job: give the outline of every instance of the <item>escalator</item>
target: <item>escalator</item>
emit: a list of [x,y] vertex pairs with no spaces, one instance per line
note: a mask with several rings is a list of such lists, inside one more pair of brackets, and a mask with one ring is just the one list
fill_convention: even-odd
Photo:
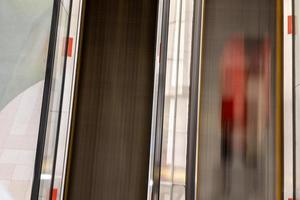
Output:
[[[85,0],[82,9],[78,8],[80,25],[74,25],[77,31],[78,53],[75,49],[74,63],[77,67],[70,85],[74,88],[74,93],[70,92],[67,111],[69,119],[63,140],[59,129],[52,142],[46,142],[46,147],[55,150],[42,158],[51,163],[40,165],[43,176],[48,175],[48,180],[41,180],[45,200],[57,196],[57,190],[61,199],[152,200],[242,199],[279,200],[283,198],[287,186],[283,184],[284,175],[283,94],[283,46],[282,22],[283,6],[280,0],[231,0],[227,1],[215,0]],[[59,116],[57,128],[62,130]],[[42,179],[37,172],[37,180]],[[62,168],[56,169],[60,162]],[[59,111],[65,111],[61,105]]]
[[[141,1],[101,0],[103,1],[86,1],[83,23],[75,109],[73,113],[73,122],[67,181],[65,196],[69,199],[145,199],[148,191],[148,198],[157,199],[252,199],[278,199],[281,186],[281,131],[275,125],[281,117],[279,100],[275,95],[281,91],[276,84],[280,78],[276,70],[280,69],[277,36],[276,1],[253,1],[231,0],[230,3],[217,0],[199,2],[188,0],[165,1],[157,8],[159,2]],[[159,63],[155,57],[155,43],[159,48]],[[164,17],[156,23],[156,15]],[[158,26],[157,38],[155,34]],[[157,106],[152,108],[153,102]]]
[[86,0],[81,44],[77,91],[73,124],[71,151],[69,162],[70,168],[68,172],[65,199],[112,199],[135,200],[146,199],[148,178],[148,164],[151,128],[153,85],[154,70],[155,38],[157,5],[156,1],[144,0],[132,0],[128,1],[116,0]]

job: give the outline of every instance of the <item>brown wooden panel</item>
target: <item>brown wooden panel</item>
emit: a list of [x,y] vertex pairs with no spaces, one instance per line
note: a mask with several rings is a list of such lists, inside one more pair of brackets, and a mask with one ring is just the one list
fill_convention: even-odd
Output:
[[141,200],[146,199],[147,193],[148,165],[150,140],[153,84],[154,70],[154,56],[157,0],[87,0],[86,5],[84,30],[78,89],[77,106],[69,181],[68,198],[72,200],[83,199],[91,200],[95,199],[112,200]]

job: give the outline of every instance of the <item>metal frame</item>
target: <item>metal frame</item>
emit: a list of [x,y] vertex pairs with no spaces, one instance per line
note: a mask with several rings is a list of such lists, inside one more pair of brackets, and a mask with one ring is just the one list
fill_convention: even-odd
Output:
[[275,143],[275,165],[276,169],[275,173],[277,176],[275,182],[275,199],[279,200],[283,199],[284,193],[283,189],[284,187],[284,163],[283,165],[284,157],[284,148],[283,144],[284,140],[283,129],[284,129],[283,120],[283,109],[284,105],[283,98],[283,88],[284,84],[283,75],[283,29],[283,0],[276,0],[276,20],[275,18],[276,25],[275,46],[276,48],[274,53],[276,58],[275,62],[276,66],[275,77],[276,82],[275,83],[275,102],[277,107],[277,111],[275,113]]
[[42,169],[43,157],[45,145],[45,141],[47,129],[48,115],[50,101],[53,70],[55,58],[57,35],[59,19],[60,7],[60,0],[53,0],[53,4],[51,24],[49,44],[48,47],[48,52],[46,69],[44,86],[42,104],[40,121],[39,128],[37,144],[35,161],[33,182],[32,186],[31,197],[32,200],[37,200],[39,196],[40,180]]
[[292,129],[293,139],[293,199],[296,199],[297,179],[296,181],[297,171],[297,163],[296,138],[297,137],[296,134],[296,75],[295,52],[295,30],[296,26],[295,21],[295,0],[292,0],[292,46],[292,88],[293,86],[292,93],[292,111],[293,109],[292,117],[293,131]]
[[[42,171],[43,158],[44,154],[45,142],[47,132],[48,118],[52,86],[53,73],[55,58],[57,38],[60,11],[61,7],[61,0],[54,0],[53,3],[52,15],[51,24],[49,45],[46,70],[44,87],[42,105],[40,121],[35,161],[34,175],[32,187],[31,198],[33,200],[39,199],[40,179]],[[50,191],[52,190],[54,184],[55,172],[56,160],[57,152],[59,137],[61,114],[63,100],[64,86],[66,70],[67,56],[68,44],[68,40],[66,40],[66,44],[64,52],[65,57],[64,60],[64,67],[62,77],[62,88],[61,90],[60,101],[58,119],[55,142],[54,159],[52,169],[51,183],[50,187]],[[69,36],[70,28],[70,24],[73,0],[70,0],[68,16],[67,39]],[[50,197],[48,198],[52,199],[52,192],[50,192]]]
[[[72,87],[70,97],[69,109],[68,126],[68,130],[66,134],[66,140],[64,154],[64,164],[62,177],[62,181],[60,197],[62,198],[64,196],[66,179],[67,177],[67,170],[69,157],[69,150],[71,130],[73,112],[74,100],[76,98],[75,91],[76,80],[77,70],[78,62],[77,64],[79,52],[79,44],[81,28],[81,21],[82,11],[83,7],[82,6],[83,0],[79,0],[78,3],[78,10],[75,12],[78,12],[76,20],[77,20],[77,22],[75,26],[77,27],[76,30],[76,39],[74,43],[74,57],[73,68],[74,66],[72,77]],[[72,4],[72,8],[73,6],[75,4]],[[75,19],[71,19],[71,21],[73,20]],[[71,24],[70,22],[70,26],[72,26]]]
[[[166,70],[167,52],[168,38],[169,18],[170,0],[160,0],[159,5],[157,32],[157,44],[156,51],[159,51],[159,60],[156,64],[155,69],[154,90],[153,99],[152,124],[151,139],[149,169],[148,192],[148,200],[155,200],[159,199],[160,189],[161,152],[162,145],[163,123],[165,91],[165,80]],[[193,27],[191,65],[191,73],[189,102],[188,127],[187,159],[187,167],[186,172],[187,176],[186,181],[186,200],[194,200],[196,196],[195,189],[195,185],[196,181],[195,177],[196,171],[196,154],[198,122],[198,104],[200,72],[199,68],[200,64],[200,53],[201,33],[202,27],[200,26],[202,18],[201,11],[202,13],[202,0],[195,0],[193,12]]]
[[70,176],[70,171],[72,160],[72,153],[73,143],[75,124],[76,113],[77,109],[75,105],[77,104],[78,97],[77,92],[78,94],[78,85],[80,74],[80,64],[83,39],[84,31],[83,33],[84,27],[84,23],[86,7],[86,0],[80,0],[81,4],[79,8],[80,10],[80,14],[78,20],[78,26],[79,26],[77,30],[78,32],[77,40],[76,59],[75,68],[73,84],[72,101],[71,113],[69,122],[70,124],[69,128],[70,128],[68,139],[68,145],[66,149],[66,163],[64,175],[63,188],[63,199],[68,199],[68,195]]
[[149,167],[148,190],[148,200],[158,200],[160,191],[160,177],[161,155],[163,125],[164,104],[165,88],[166,63],[167,59],[168,29],[170,0],[159,0],[158,14],[157,21],[157,37],[156,50],[159,58],[155,65],[154,89],[153,94],[152,126],[151,134],[150,155]]
[[151,200],[152,196],[153,177],[154,167],[154,162],[155,144],[155,140],[156,136],[155,132],[156,122],[156,118],[158,99],[158,89],[159,83],[158,85],[159,75],[160,54],[161,46],[160,47],[161,40],[161,36],[162,14],[163,0],[159,0],[158,5],[157,21],[156,40],[155,67],[154,78],[153,95],[152,116],[151,132],[150,147],[149,164],[148,181],[148,185],[147,200]]
[[193,27],[192,46],[191,64],[190,85],[189,105],[188,124],[188,133],[187,148],[186,171],[186,200],[192,200],[196,199],[196,170],[197,144],[198,122],[199,116],[198,109],[200,105],[198,104],[199,100],[200,76],[200,62],[201,48],[202,14],[201,16],[202,10],[202,0],[195,0],[194,5]]
[[[50,191],[54,190],[53,189],[55,178],[55,173],[57,156],[59,140],[59,136],[61,120],[62,113],[63,101],[65,83],[66,69],[67,59],[67,55],[69,43],[70,28],[70,24],[72,15],[72,10],[73,0],[70,0],[69,7],[68,17],[67,28],[67,33],[66,37],[67,39],[65,44],[66,44],[64,52],[65,57],[64,58],[63,70],[62,77],[62,81],[60,99],[59,106],[58,121],[57,125],[55,142],[54,153],[54,157],[52,169],[52,175],[50,187]],[[53,193],[51,191],[49,199],[53,199],[52,197]]]

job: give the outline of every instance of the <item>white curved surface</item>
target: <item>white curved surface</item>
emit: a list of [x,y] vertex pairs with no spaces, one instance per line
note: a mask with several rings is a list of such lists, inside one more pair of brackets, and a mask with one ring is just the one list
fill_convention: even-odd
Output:
[[44,81],[40,81],[26,90],[11,101],[4,109],[0,111],[0,200],[9,200],[11,199],[18,200],[30,199],[31,187],[33,176],[34,163],[40,116]]

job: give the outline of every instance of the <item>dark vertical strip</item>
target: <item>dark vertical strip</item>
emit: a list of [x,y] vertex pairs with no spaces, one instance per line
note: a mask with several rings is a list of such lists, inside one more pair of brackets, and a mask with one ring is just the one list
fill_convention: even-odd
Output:
[[153,181],[152,200],[158,200],[160,193],[160,183],[161,161],[162,146],[163,130],[164,107],[165,93],[166,70],[167,60],[168,35],[169,25],[169,16],[170,4],[170,0],[166,0],[163,2],[162,21],[161,41],[160,58],[159,78],[158,89],[158,100],[157,109],[156,128],[155,147],[154,158]]
[[55,177],[55,170],[57,158],[58,146],[59,140],[59,136],[61,121],[62,110],[63,104],[64,88],[65,84],[66,68],[67,61],[68,55],[67,57],[69,44],[70,26],[71,18],[72,14],[72,10],[73,0],[70,0],[69,7],[68,17],[67,28],[66,41],[65,48],[64,52],[65,51],[64,55],[65,55],[63,68],[62,81],[61,92],[60,97],[60,101],[58,117],[57,129],[56,130],[54,154],[52,170],[52,176],[50,188],[50,192],[49,199],[52,200],[52,197],[53,193],[52,193],[54,185]]
[[199,79],[200,53],[201,27],[201,18],[202,0],[195,0],[194,5],[193,27],[192,46],[191,68],[190,81],[189,109],[188,120],[188,137],[187,145],[186,174],[186,200],[195,200],[195,184],[196,176],[195,172],[196,164],[196,155],[197,137],[198,115],[198,99]]
[[41,114],[39,128],[38,138],[36,152],[33,182],[32,186],[31,199],[33,200],[37,200],[39,195],[40,182],[40,178],[42,170],[43,156],[44,152],[45,142],[47,127],[48,115],[51,92],[51,89],[53,69],[55,58],[56,43],[58,26],[59,18],[60,4],[60,0],[53,0],[53,6],[51,24],[48,52],[46,69],[44,87]]
[[297,158],[296,153],[297,155],[296,148],[296,117],[296,95],[295,97],[296,92],[295,75],[296,77],[295,70],[295,32],[296,28],[295,19],[295,2],[296,1],[292,0],[292,88],[293,86],[292,93],[292,109],[293,111],[292,116],[293,136],[293,199],[296,199],[296,187],[297,182],[296,178],[297,172],[297,167],[296,162],[297,164]]
[[76,108],[76,117],[72,116],[73,143],[71,150],[72,154],[70,171],[68,177],[68,199],[120,199],[124,200],[145,199],[147,192],[148,165],[151,123],[151,114],[153,89],[154,65],[153,59],[155,38],[156,1],[146,0],[141,1],[137,0],[91,0],[86,2],[86,7],[80,63],[80,73],[77,85],[77,100],[73,103]]

